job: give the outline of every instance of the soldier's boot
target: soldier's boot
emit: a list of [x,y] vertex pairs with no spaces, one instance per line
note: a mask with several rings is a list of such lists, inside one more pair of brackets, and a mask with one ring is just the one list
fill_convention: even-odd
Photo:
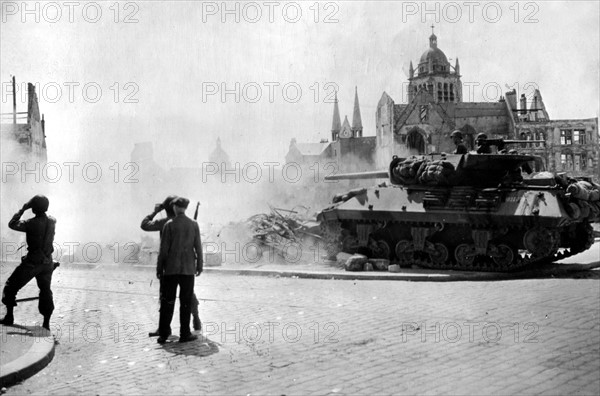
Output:
[[44,318],[42,327],[48,330],[50,330],[50,319],[51,315],[45,315]]
[[156,337],[160,335],[158,327],[155,331],[151,332],[148,333],[148,336],[151,337]]
[[0,320],[0,324],[7,325],[13,325],[14,323],[13,307],[11,306],[7,306],[7,312],[4,318]]

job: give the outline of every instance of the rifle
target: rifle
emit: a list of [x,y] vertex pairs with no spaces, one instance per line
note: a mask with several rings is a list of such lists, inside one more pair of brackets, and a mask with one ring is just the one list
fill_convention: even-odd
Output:
[[498,151],[503,150],[506,144],[515,144],[538,143],[544,143],[545,145],[545,140],[507,140],[500,138],[496,139],[481,139],[477,140],[477,145],[487,147],[492,146],[496,146]]
[[197,202],[194,215],[193,219],[196,220],[197,220],[199,207],[200,206],[200,202]]

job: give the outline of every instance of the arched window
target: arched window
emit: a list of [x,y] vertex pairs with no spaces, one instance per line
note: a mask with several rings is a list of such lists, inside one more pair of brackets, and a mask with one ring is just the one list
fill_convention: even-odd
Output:
[[[527,133],[523,132],[521,132],[520,135],[520,140],[530,140],[527,137]],[[527,143],[521,143],[520,146],[521,148],[525,148],[527,147]]]
[[442,100],[442,83],[438,82],[437,85],[437,98],[438,102],[441,102]]
[[448,83],[444,83],[444,102],[448,102],[449,98],[448,85]]
[[416,151],[419,154],[425,154],[425,140],[422,133],[422,130],[418,129],[419,128],[414,128],[407,134],[406,143],[407,148],[412,151]]
[[450,93],[449,91],[450,95],[450,101],[453,102],[454,102],[455,97],[454,92],[454,84],[452,83],[450,83]]

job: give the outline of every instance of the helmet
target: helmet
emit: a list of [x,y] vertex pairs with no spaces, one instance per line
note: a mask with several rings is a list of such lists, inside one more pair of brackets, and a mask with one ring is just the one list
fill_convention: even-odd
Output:
[[33,212],[37,214],[40,213],[44,213],[48,210],[49,204],[49,200],[46,196],[42,195],[36,195],[29,201],[29,205]]
[[460,130],[455,130],[451,133],[450,137],[452,138],[456,137],[461,139],[463,138],[462,133]]
[[488,138],[486,134],[482,133],[480,133],[476,136],[476,140],[484,140]]

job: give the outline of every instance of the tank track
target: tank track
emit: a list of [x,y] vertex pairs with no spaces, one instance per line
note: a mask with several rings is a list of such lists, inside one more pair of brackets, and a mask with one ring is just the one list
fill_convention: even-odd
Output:
[[[410,258],[401,259],[397,258],[401,266],[415,265],[426,268],[448,270],[494,272],[511,272],[535,265],[548,264],[580,253],[590,248],[594,242],[593,228],[587,223],[580,223],[577,227],[577,234],[568,240],[569,247],[561,250],[555,249],[549,250],[549,254],[532,254],[528,252],[524,254],[516,252],[510,253],[515,257],[509,262],[497,262],[503,260],[495,260],[489,256],[478,256],[469,263],[459,263],[451,251],[446,261],[434,261],[429,254],[422,252],[413,252]],[[323,227],[325,239],[328,244],[328,254],[341,251],[342,229],[340,222],[330,222]],[[431,223],[418,224],[405,222],[394,222],[393,225],[409,228],[420,225],[426,225]],[[524,234],[529,228],[522,226],[511,228],[511,232],[520,232]],[[371,222],[364,221],[354,222],[354,225],[367,223]]]

